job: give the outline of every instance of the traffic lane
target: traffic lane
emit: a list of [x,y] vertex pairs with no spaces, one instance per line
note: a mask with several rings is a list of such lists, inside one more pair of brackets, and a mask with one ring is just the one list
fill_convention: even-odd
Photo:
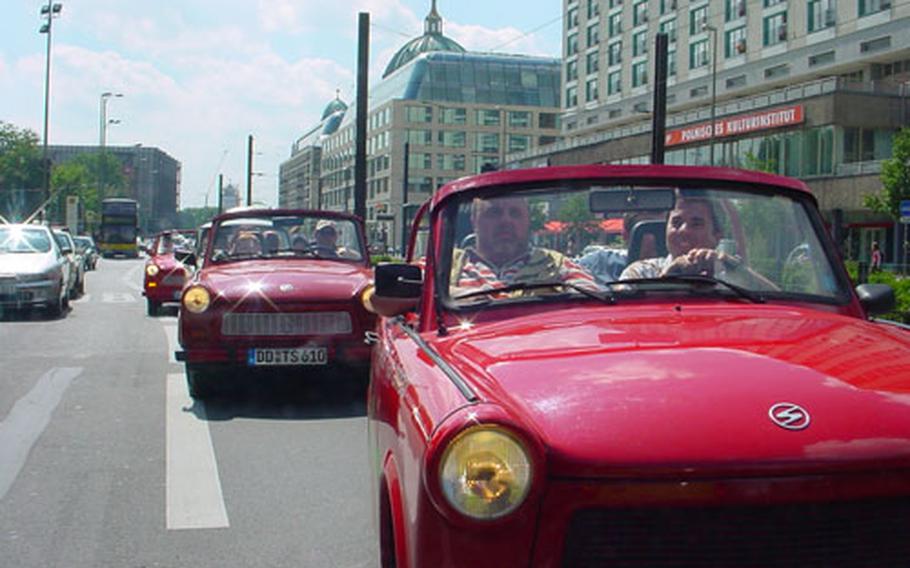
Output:
[[124,560],[111,562],[107,559],[132,560],[142,542],[160,528],[165,494],[161,474],[163,459],[161,384],[168,363],[161,356],[168,343],[160,325],[144,318],[140,298],[127,282],[141,271],[141,264],[134,261],[124,265],[102,262],[91,278],[87,300],[74,304],[70,317],[56,323],[67,333],[62,342],[55,342],[51,358],[33,346],[40,343],[33,332],[17,335],[16,363],[34,370],[71,365],[76,355],[83,372],[73,380],[0,507],[0,557],[20,566],[85,566],[128,565]]

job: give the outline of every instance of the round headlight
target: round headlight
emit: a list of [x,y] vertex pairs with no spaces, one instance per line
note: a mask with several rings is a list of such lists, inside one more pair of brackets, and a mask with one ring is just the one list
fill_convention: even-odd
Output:
[[155,264],[151,264],[146,267],[146,272],[148,276],[153,277],[157,275],[160,271],[159,267]]
[[479,426],[468,429],[453,440],[445,451],[440,468],[440,481],[443,493],[450,504],[463,515],[478,519],[492,519],[504,516],[515,510],[526,499],[531,483],[531,464],[526,450],[518,439],[502,429],[486,426]]
[[193,286],[186,291],[183,297],[183,304],[186,309],[193,313],[202,313],[209,307],[211,299],[208,291],[203,286]]

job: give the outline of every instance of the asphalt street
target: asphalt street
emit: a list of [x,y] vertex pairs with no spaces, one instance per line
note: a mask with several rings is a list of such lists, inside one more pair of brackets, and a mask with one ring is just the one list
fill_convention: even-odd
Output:
[[272,377],[252,377],[249,384],[225,397],[202,404],[188,397],[182,365],[175,362],[177,310],[167,307],[159,318],[147,317],[141,290],[142,260],[102,260],[96,272],[87,273],[86,296],[74,302],[65,318],[53,320],[38,314],[5,314],[0,320],[0,566],[21,567],[328,567],[373,567],[378,565],[371,499],[364,399],[361,392],[347,385],[341,376],[317,383],[284,372]]

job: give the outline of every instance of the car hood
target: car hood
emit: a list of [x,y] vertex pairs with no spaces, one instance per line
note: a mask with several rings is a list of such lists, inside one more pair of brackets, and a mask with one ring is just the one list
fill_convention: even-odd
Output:
[[[801,308],[732,305],[725,307],[610,308],[551,312],[541,316],[480,325],[437,342],[437,347],[487,400],[498,401],[532,429],[548,447],[550,474],[566,476],[626,475],[631,471],[728,471],[735,469],[830,467],[833,463],[893,460],[910,465],[910,336],[896,327]],[[777,403],[796,403],[810,414],[809,426],[801,430],[789,430],[775,424],[768,413]]]
[[363,266],[340,262],[315,260],[281,260],[277,261],[253,261],[206,268],[200,272],[199,282],[221,297],[234,302],[244,298],[267,298],[276,303],[303,301],[328,301],[349,300],[361,291],[371,280],[371,271]]
[[57,265],[54,256],[50,251],[46,253],[8,253],[0,254],[0,275],[7,274],[37,274],[45,272],[53,268]]

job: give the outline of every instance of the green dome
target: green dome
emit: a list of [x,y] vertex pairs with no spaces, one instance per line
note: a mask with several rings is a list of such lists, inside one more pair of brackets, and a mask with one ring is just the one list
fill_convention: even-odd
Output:
[[340,111],[346,111],[349,107],[337,97],[333,100],[325,107],[321,120],[325,120],[333,114]]
[[462,46],[455,41],[443,35],[442,30],[442,20],[436,9],[436,0],[433,1],[431,10],[425,20],[425,31],[423,35],[409,41],[393,56],[383,74],[383,79],[423,53],[443,51],[462,53],[466,51]]

